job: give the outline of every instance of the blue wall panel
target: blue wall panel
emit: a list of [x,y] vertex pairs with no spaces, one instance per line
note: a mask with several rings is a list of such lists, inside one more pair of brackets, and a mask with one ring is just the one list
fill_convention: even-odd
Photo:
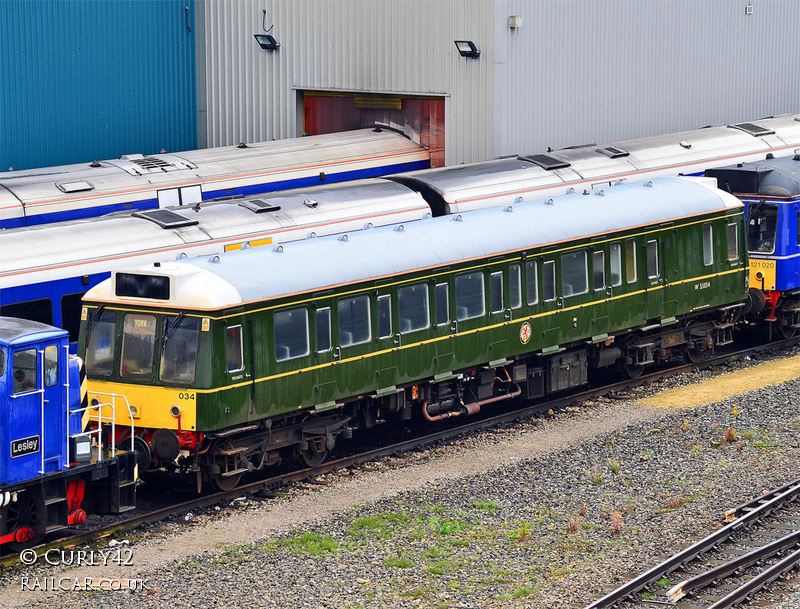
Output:
[[113,158],[126,154],[193,149],[197,147],[194,0],[4,0],[0,2],[0,171]]

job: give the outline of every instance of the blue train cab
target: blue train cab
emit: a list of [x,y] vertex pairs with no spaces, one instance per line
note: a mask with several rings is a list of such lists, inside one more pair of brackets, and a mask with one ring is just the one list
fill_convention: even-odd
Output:
[[775,330],[786,338],[794,337],[800,330],[800,153],[792,157],[772,158],[769,154],[765,160],[733,166],[706,170],[706,175],[717,179],[719,187],[738,197],[745,205],[746,227],[750,265],[750,294],[752,305],[751,313],[769,325],[770,334]]
[[102,440],[82,431],[82,419],[88,408],[83,405],[81,360],[69,354],[69,337],[67,331],[34,321],[0,316],[0,545],[16,549],[37,543],[46,533],[85,521],[87,508],[93,512],[118,513],[132,508],[135,502],[136,463],[135,454],[117,450],[114,445],[102,447]]

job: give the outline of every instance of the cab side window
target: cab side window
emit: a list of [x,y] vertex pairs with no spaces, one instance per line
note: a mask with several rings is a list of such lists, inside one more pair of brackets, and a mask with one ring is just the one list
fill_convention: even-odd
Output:
[[38,383],[37,354],[36,348],[17,351],[13,354],[13,393],[18,394],[36,390]]
[[49,345],[45,347],[44,354],[44,378],[45,386],[49,387],[54,386],[58,383],[58,360],[59,350],[57,345]]

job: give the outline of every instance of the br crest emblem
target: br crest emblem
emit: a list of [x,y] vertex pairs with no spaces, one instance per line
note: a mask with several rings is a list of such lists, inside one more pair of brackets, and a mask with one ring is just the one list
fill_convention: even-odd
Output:
[[527,344],[531,337],[532,332],[530,324],[526,322],[521,325],[519,336],[522,344]]

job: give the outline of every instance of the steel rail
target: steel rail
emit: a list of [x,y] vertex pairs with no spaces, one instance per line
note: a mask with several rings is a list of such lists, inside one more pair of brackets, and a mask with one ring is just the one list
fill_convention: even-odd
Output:
[[709,551],[740,529],[754,523],[773,512],[787,502],[795,500],[800,494],[800,483],[787,489],[748,511],[741,517],[727,524],[690,547],[684,549],[599,599],[588,605],[583,609],[601,609],[610,607],[642,589],[648,584],[660,578],[692,560],[699,554]]

